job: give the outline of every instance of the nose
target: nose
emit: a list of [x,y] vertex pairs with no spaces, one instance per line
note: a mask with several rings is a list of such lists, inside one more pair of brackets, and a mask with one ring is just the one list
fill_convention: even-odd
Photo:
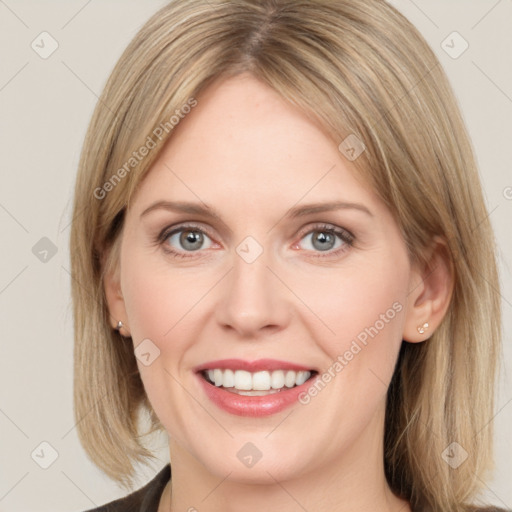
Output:
[[249,339],[254,339],[281,331],[288,325],[291,315],[290,291],[278,276],[276,271],[264,252],[252,263],[247,262],[237,254],[234,255],[234,267],[223,280],[221,296],[216,309],[216,320],[224,330],[234,330],[240,338]]

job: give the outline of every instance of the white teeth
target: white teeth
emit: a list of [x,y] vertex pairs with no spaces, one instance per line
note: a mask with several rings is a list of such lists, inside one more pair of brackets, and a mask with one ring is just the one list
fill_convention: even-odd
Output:
[[253,374],[252,377],[252,389],[255,390],[261,390],[259,391],[269,390],[271,386],[271,379],[270,375],[268,371],[261,371]]
[[290,388],[294,386],[295,384],[296,377],[296,373],[293,371],[287,371],[286,375],[285,376],[285,383],[286,387]]
[[297,373],[296,380],[296,385],[302,385],[310,376],[311,375],[310,372],[306,371],[300,371]]
[[215,369],[214,372],[214,382],[216,386],[221,386],[223,383],[223,374],[222,370],[218,369]]
[[311,376],[311,371],[276,370],[271,372],[265,371],[260,371],[252,373],[244,370],[218,369],[209,369],[205,373],[210,381],[217,387],[232,388],[232,390],[248,391],[253,393],[239,393],[254,396],[275,392],[274,390],[280,390],[285,387],[290,388],[304,384]]
[[245,371],[241,370],[234,371],[234,388],[241,390],[252,390],[252,377],[250,372]]
[[235,380],[234,373],[232,370],[228,369],[223,371],[223,380],[222,385],[225,387],[234,387],[235,385]]
[[273,372],[272,371],[271,381],[271,385],[273,389],[280,389],[284,387],[285,381],[284,371],[278,370]]

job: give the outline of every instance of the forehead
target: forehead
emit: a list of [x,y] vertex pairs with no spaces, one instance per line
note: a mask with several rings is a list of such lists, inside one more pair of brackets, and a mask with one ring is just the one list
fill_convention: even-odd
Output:
[[175,199],[203,201],[215,203],[238,202],[248,208],[252,205],[274,204],[291,207],[304,198],[304,202],[329,201],[377,201],[375,195],[323,130],[303,113],[282,98],[275,91],[252,76],[246,74],[213,83],[197,97],[197,106],[175,127],[171,137],[141,185],[135,202],[141,209],[149,199],[164,199],[167,195]]

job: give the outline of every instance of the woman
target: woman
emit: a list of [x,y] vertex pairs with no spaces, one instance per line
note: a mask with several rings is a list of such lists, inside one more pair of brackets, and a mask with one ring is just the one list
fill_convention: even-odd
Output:
[[75,411],[80,439],[92,461],[129,490],[135,464],[153,457],[140,438],[139,413],[149,411],[152,431],[166,429],[172,466],[166,466],[147,486],[99,510],[177,511],[278,510],[353,511],[468,511],[492,463],[493,388],[500,345],[498,284],[492,236],[470,142],[446,78],[437,59],[413,26],[391,6],[379,0],[251,0],[195,2],[176,0],[154,15],[131,42],[111,75],[93,117],[84,145],[76,187],[71,244],[75,325]]

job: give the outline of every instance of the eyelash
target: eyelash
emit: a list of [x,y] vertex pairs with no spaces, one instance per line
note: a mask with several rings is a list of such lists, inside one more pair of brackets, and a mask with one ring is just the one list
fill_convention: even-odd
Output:
[[[338,236],[344,244],[336,250],[326,251],[322,254],[313,255],[314,258],[324,258],[336,256],[344,252],[350,247],[354,245],[355,239],[354,235],[347,230],[330,224],[321,223],[311,227],[306,231],[300,233],[300,241],[307,235],[317,232],[327,233]],[[194,253],[198,253],[201,251],[177,251],[164,245],[171,236],[182,231],[190,231],[202,233],[212,239],[208,232],[201,227],[193,224],[182,224],[171,229],[167,227],[157,236],[155,242],[162,247],[165,253],[174,258],[183,259],[193,257]],[[323,251],[316,251],[321,253]]]

